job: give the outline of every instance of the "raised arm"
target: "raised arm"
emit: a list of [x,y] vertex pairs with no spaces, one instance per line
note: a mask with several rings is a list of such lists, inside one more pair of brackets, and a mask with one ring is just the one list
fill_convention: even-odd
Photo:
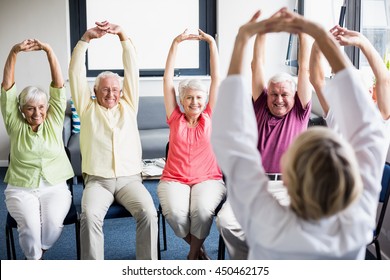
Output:
[[299,67],[298,72],[297,93],[303,108],[306,108],[307,104],[311,101],[312,95],[312,87],[310,81],[309,64],[311,47],[312,39],[307,34],[303,33],[298,33],[299,42],[298,63]]
[[324,59],[316,41],[312,46],[309,65],[310,73],[310,81],[317,95],[320,104],[323,110],[325,116],[327,115],[329,110],[329,106],[323,95],[323,88],[325,85],[325,72],[323,67]]
[[86,52],[89,46],[90,40],[100,38],[108,33],[106,30],[96,26],[85,31],[85,32],[78,42],[73,51],[72,54],[69,67],[69,81],[71,92],[72,97],[76,110],[81,118],[83,112],[87,105],[90,100],[90,93],[91,95],[89,84],[86,76],[85,57]]
[[45,51],[47,56],[50,68],[51,73],[52,83],[51,85],[56,88],[62,88],[64,85],[64,81],[60,65],[56,56],[53,50],[49,44],[38,41],[40,40],[35,40],[35,42],[39,47],[39,49]]
[[374,74],[376,81],[376,94],[377,104],[380,112],[382,116],[385,120],[390,118],[390,71],[386,67],[381,57],[374,47],[366,37],[362,34],[356,31],[349,30],[345,28],[339,26],[335,26],[332,30],[332,32],[335,37],[342,46],[355,46],[361,49],[367,60]]
[[211,109],[213,109],[215,105],[217,97],[218,88],[220,84],[220,70],[219,57],[217,45],[213,37],[199,29],[199,39],[204,41],[208,43],[210,52],[210,77],[211,77],[209,93],[209,98],[208,103]]
[[174,82],[173,77],[174,79],[174,67],[176,59],[178,45],[182,42],[186,40],[199,40],[199,35],[192,34],[188,34],[187,29],[182,33],[174,38],[170,47],[166,62],[163,80],[164,101],[165,105],[167,118],[169,118],[172,113],[177,106],[175,89]]
[[102,30],[107,32],[108,34],[117,35],[122,44],[123,50],[122,58],[124,70],[123,85],[123,97],[130,105],[134,107],[135,111],[138,111],[139,89],[139,73],[138,62],[135,48],[133,44],[126,34],[124,30],[121,26],[105,21],[103,22],[96,22],[98,28]]
[[255,39],[253,51],[253,56],[251,64],[252,76],[252,97],[255,102],[259,97],[266,86],[264,71],[265,61],[265,47],[266,35],[258,33]]
[[19,52],[26,52],[30,51],[39,50],[40,48],[35,41],[36,40],[31,39],[27,39],[22,42],[17,44],[16,44],[12,47],[5,63],[3,74],[2,88],[7,91],[8,90],[14,85],[15,81],[15,69],[16,59]]

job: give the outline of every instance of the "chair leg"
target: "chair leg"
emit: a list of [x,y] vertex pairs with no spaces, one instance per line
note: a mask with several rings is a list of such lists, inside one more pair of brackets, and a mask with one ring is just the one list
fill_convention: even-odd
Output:
[[163,250],[166,251],[167,249],[167,240],[166,227],[166,223],[165,218],[166,217],[162,216],[162,220],[163,232],[163,245],[164,243]]
[[163,250],[161,251],[166,251],[167,249],[167,242],[166,225],[166,221],[164,216],[162,212],[162,208],[160,204],[159,206],[159,212],[161,215],[162,226],[163,234]]
[[381,260],[382,259],[381,254],[381,252],[379,242],[380,241],[376,240],[374,242],[376,252],[376,256],[378,260]]
[[219,235],[219,239],[218,252],[218,260],[225,260],[225,247],[226,247],[223,239],[221,235]]
[[161,260],[161,251],[160,236],[160,213],[161,212],[157,211],[158,221],[158,229],[157,242],[158,256],[158,260]]
[[6,240],[7,252],[7,256],[8,260],[16,260],[16,252],[14,238],[13,233],[13,229],[7,225],[6,226]]
[[9,230],[11,230],[13,229],[9,229],[8,225],[6,225],[5,233],[6,237],[6,243],[7,255],[7,259],[10,260],[12,259],[11,255],[11,251],[10,236]]
[[80,221],[77,221],[75,224],[76,243],[77,260],[80,260],[81,258],[80,239]]

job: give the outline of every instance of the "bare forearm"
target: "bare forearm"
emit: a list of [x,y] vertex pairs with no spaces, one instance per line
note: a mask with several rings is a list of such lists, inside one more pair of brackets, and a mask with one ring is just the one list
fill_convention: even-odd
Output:
[[210,75],[212,80],[219,81],[220,77],[220,64],[218,50],[217,46],[215,41],[213,39],[213,41],[209,43],[210,57]]
[[238,34],[235,41],[234,47],[230,64],[228,71],[228,75],[233,75],[242,74],[243,66],[242,64],[245,53],[244,54],[245,50],[248,40],[247,38],[244,38]]
[[349,60],[345,56],[339,49],[340,47],[333,37],[328,34],[328,32],[316,26],[311,29],[311,33],[309,33],[316,41],[321,51],[324,55],[328,61],[331,67],[333,72],[336,73],[342,70],[350,65]]
[[13,47],[10,52],[7,58],[4,68],[3,76],[2,87],[6,90],[10,89],[13,85],[15,82],[14,74],[15,70],[16,59],[17,55],[18,52],[16,51],[14,47]]
[[251,64],[252,76],[252,96],[255,101],[260,95],[265,86],[264,70],[265,60],[265,41],[266,37],[264,33],[261,35],[257,35],[255,40],[253,52],[253,56]]
[[376,94],[377,104],[380,112],[382,116],[386,120],[390,118],[390,72],[387,68],[381,57],[372,44],[368,40],[367,38],[363,37],[360,46],[360,48],[367,59],[372,70],[376,80],[376,84],[375,86],[376,90]]
[[317,44],[318,43],[314,43],[312,47],[309,63],[310,75],[310,81],[313,86],[321,106],[323,110],[326,116],[329,110],[329,107],[323,95],[322,91],[325,84],[325,73],[323,67],[323,57],[321,52]]
[[168,54],[165,66],[164,75],[163,77],[164,85],[167,83],[172,83],[173,86],[174,70],[174,68],[176,59],[178,43],[174,41],[173,41]]
[[209,104],[212,109],[213,109],[215,104],[219,85],[220,85],[220,69],[219,58],[218,49],[215,41],[213,40],[209,42],[210,56],[210,74],[211,82],[210,80],[209,100]]
[[56,56],[54,52],[51,47],[47,46],[43,50],[46,52],[48,60],[50,67],[52,82],[52,86],[56,88],[60,88],[63,87],[64,83],[63,77],[60,65]]

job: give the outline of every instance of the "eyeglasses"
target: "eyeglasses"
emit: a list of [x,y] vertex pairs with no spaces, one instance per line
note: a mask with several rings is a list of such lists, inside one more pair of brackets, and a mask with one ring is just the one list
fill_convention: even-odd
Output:
[[102,91],[101,92],[104,94],[107,94],[111,92],[111,93],[116,94],[120,93],[121,91],[120,89],[114,88],[113,89],[109,88],[104,88],[100,90]]

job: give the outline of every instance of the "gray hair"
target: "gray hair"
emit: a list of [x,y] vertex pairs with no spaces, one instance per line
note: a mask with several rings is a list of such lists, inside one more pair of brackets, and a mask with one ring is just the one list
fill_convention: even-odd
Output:
[[19,104],[22,109],[27,103],[32,102],[37,102],[43,100],[45,103],[46,108],[48,108],[48,96],[46,92],[39,88],[34,86],[27,86],[29,87],[25,87],[19,95]]
[[275,75],[269,79],[267,87],[268,88],[270,87],[271,83],[289,83],[294,94],[296,92],[297,88],[296,82],[295,82],[294,78],[290,74],[282,72]]
[[188,89],[193,90],[200,91],[204,93],[205,97],[207,97],[207,90],[206,88],[200,80],[194,79],[187,79],[180,82],[178,88],[180,101],[181,100],[182,102]]
[[120,76],[116,73],[109,71],[103,71],[96,77],[94,86],[94,90],[97,90],[99,86],[100,82],[100,81],[102,78],[113,77],[117,79],[122,89],[122,80]]

